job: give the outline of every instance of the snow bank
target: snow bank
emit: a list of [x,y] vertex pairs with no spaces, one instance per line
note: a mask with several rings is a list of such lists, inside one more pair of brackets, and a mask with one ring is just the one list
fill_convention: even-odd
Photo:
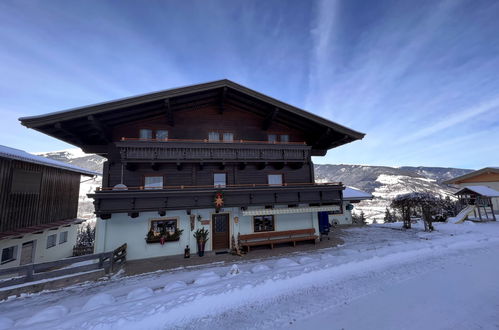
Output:
[[85,305],[83,306],[82,311],[86,312],[89,311],[96,309],[100,307],[108,305],[113,305],[111,304],[115,303],[115,299],[112,295],[105,293],[98,293],[89,299]]
[[60,319],[67,315],[69,311],[67,307],[60,305],[56,305],[44,309],[34,315],[33,316],[18,323],[16,326],[23,326],[32,325],[37,323],[49,321],[56,320]]
[[305,265],[303,264],[308,264],[315,261],[313,258],[308,257],[304,256],[306,257],[301,257],[298,262],[300,264]]
[[185,282],[181,281],[175,281],[173,282],[168,284],[163,288],[163,292],[169,292],[177,290],[183,288],[184,288],[188,285]]
[[284,268],[288,267],[297,266],[298,264],[298,263],[288,258],[281,258],[276,261],[275,266],[277,268]]
[[227,276],[234,276],[240,274],[240,270],[236,264],[233,264],[231,268],[227,274]]
[[258,273],[268,271],[272,270],[271,269],[271,268],[264,264],[258,264],[254,266],[253,266],[251,270],[252,273]]
[[127,299],[130,300],[136,300],[148,298],[154,295],[154,293],[152,289],[147,287],[142,287],[144,288],[139,288],[132,290],[129,294],[128,292]]
[[211,271],[212,272],[207,272],[200,275],[199,276],[199,277],[195,279],[194,284],[201,285],[203,285],[215,282],[219,280],[220,280],[220,276],[219,276],[215,273]]

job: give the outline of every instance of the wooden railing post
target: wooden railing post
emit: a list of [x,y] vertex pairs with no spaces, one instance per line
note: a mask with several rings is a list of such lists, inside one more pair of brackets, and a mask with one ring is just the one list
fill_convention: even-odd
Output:
[[26,270],[26,282],[28,282],[33,281],[34,269],[34,264],[30,264]]

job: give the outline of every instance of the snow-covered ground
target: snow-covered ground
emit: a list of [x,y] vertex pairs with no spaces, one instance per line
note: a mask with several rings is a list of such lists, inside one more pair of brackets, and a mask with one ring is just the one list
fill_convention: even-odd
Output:
[[58,291],[35,294],[0,302],[0,328],[31,329],[160,329],[177,328],[200,329],[290,328],[298,329],[496,329],[499,325],[499,262],[499,223],[436,224],[436,232],[424,233],[420,227],[402,232],[400,223],[369,226],[344,230],[341,234],[346,243],[342,246],[311,252],[295,253],[286,258],[278,258],[241,262],[236,265],[216,263],[202,267],[152,273],[138,276],[117,278],[105,282],[84,284]]

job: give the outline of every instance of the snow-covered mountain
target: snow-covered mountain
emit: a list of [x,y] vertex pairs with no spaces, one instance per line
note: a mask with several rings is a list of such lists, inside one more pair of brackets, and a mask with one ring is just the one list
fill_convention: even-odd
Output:
[[[385,209],[389,204],[391,199],[399,194],[416,191],[430,191],[445,196],[454,193],[454,189],[440,182],[471,172],[472,170],[452,168],[426,167],[399,167],[352,165],[315,165],[316,182],[341,182],[346,185],[360,189],[373,194],[375,198],[370,201],[364,201],[354,207],[356,211],[362,210],[369,219],[383,219]],[[83,153],[80,149],[68,149],[60,151],[38,153],[38,155],[68,163],[100,173],[105,158],[97,155]],[[90,217],[93,211],[92,201],[87,198],[86,194],[94,191],[96,187],[101,185],[101,176],[87,182],[88,178],[83,178],[80,193],[79,215],[83,217]]]
[[445,180],[471,172],[472,170],[465,169],[430,167],[397,167],[354,165],[315,165],[315,174],[317,182],[327,182],[340,181],[346,185],[360,189],[373,194],[374,199],[370,201],[364,201],[355,206],[355,210],[364,212],[369,219],[382,219],[384,216],[385,209],[396,195],[416,191],[428,191],[443,196],[452,195],[455,190],[451,187],[441,183]]

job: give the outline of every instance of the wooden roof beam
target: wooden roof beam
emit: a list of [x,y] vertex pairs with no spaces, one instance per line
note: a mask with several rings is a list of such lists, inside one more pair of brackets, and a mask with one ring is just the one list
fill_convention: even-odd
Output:
[[278,114],[279,112],[279,108],[275,107],[265,118],[263,122],[263,130],[267,131],[270,127],[272,123]]
[[98,119],[93,115],[89,115],[88,117],[87,115],[87,120],[90,122],[94,129],[98,131],[100,136],[107,142],[105,143],[111,143],[112,141],[111,137],[110,136],[110,129]]
[[165,99],[164,102],[164,107],[166,112],[167,122],[170,126],[175,126],[174,119],[173,111],[170,104],[170,99]]
[[328,143],[328,141],[333,132],[332,133],[332,129],[328,127],[326,130],[324,130],[320,137],[317,140],[315,144],[319,146],[322,146]]

